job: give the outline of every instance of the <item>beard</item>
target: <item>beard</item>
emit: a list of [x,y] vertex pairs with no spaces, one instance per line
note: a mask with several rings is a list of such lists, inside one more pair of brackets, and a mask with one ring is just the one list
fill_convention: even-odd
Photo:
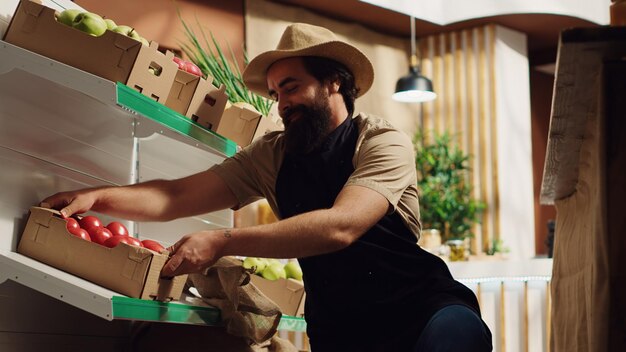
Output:
[[[284,112],[283,119],[285,121],[285,134],[286,152],[293,154],[302,155],[307,154],[319,148],[323,143],[329,132],[331,117],[331,111],[327,100],[321,94],[317,94],[311,106],[301,105],[295,106]],[[290,121],[289,117],[294,114],[298,114],[298,118],[294,121]]]

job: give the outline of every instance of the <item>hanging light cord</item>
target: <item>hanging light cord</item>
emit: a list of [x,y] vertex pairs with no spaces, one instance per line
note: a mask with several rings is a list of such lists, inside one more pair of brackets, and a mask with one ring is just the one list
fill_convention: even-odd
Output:
[[411,69],[417,71],[418,69],[418,61],[416,52],[417,52],[416,48],[415,27],[415,18],[411,16],[411,50],[410,65]]

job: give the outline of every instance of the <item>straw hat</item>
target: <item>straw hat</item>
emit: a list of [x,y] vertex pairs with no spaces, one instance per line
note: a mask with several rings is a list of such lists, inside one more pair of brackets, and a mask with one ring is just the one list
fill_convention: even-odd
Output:
[[373,82],[374,74],[373,66],[367,57],[358,49],[338,39],[333,32],[325,28],[302,23],[295,23],[286,28],[275,50],[262,53],[250,61],[243,73],[243,80],[250,90],[262,96],[269,98],[266,77],[266,73],[270,66],[277,61],[286,58],[302,56],[314,56],[332,59],[345,65],[352,73],[355,79],[355,84],[359,91],[358,96],[361,96],[368,91]]

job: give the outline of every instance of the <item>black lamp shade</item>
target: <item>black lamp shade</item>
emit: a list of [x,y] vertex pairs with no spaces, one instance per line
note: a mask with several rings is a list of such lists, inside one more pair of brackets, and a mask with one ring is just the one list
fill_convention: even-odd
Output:
[[393,99],[400,102],[424,102],[433,100],[438,96],[434,93],[432,83],[429,79],[421,75],[419,71],[411,67],[409,74],[402,77],[397,81],[395,92],[392,96]]

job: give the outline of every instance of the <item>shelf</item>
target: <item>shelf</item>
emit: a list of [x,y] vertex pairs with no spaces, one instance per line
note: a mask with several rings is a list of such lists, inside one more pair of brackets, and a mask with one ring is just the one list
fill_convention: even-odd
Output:
[[[173,156],[187,153],[197,168],[205,168],[237,152],[235,143],[201,127],[185,117],[119,83],[112,82],[5,42],[0,41],[0,87],[4,93],[0,98],[0,119],[6,132],[0,141],[0,158],[12,171],[1,173],[0,202],[0,250],[0,283],[11,280],[111,322],[116,319],[221,326],[220,310],[186,296],[176,302],[160,302],[130,298],[15,252],[20,234],[29,207],[53,192],[80,187],[130,183],[143,171],[143,177],[164,176],[149,173],[155,170],[175,169],[165,176],[180,177],[176,172],[189,172],[179,163],[174,163]],[[232,213],[205,217],[194,223],[172,224],[179,231],[186,231],[209,222],[219,226],[232,226]],[[305,319],[283,316],[279,326],[280,330],[305,331]],[[29,182],[27,193],[22,188],[24,182]],[[160,157],[165,164],[156,162]],[[136,171],[137,164],[144,168]]]
[[147,97],[117,81],[117,102],[120,106],[141,114],[170,128],[201,142],[210,147],[223,153],[227,156],[231,156],[235,154],[237,150],[236,144],[232,141],[200,126],[188,118],[185,117],[173,110]]
[[24,71],[25,75],[36,75],[50,82],[79,92],[107,105],[113,105],[157,122],[164,126],[192,139],[196,144],[200,143],[213,151],[218,152],[225,156],[233,156],[237,150],[236,144],[232,141],[209,130],[203,128],[191,120],[120,83],[113,82],[29,51],[0,40],[0,75],[16,70]]
[[[110,321],[116,319],[190,324],[197,325],[220,326],[220,310],[200,303],[188,304],[184,301],[170,302],[162,302],[145,300],[124,296],[95,284],[22,255],[17,252],[0,252],[0,263],[3,268],[1,282],[9,279],[41,292],[66,303]],[[283,316],[279,324],[279,330],[292,331],[306,331],[306,323],[303,318]]]

